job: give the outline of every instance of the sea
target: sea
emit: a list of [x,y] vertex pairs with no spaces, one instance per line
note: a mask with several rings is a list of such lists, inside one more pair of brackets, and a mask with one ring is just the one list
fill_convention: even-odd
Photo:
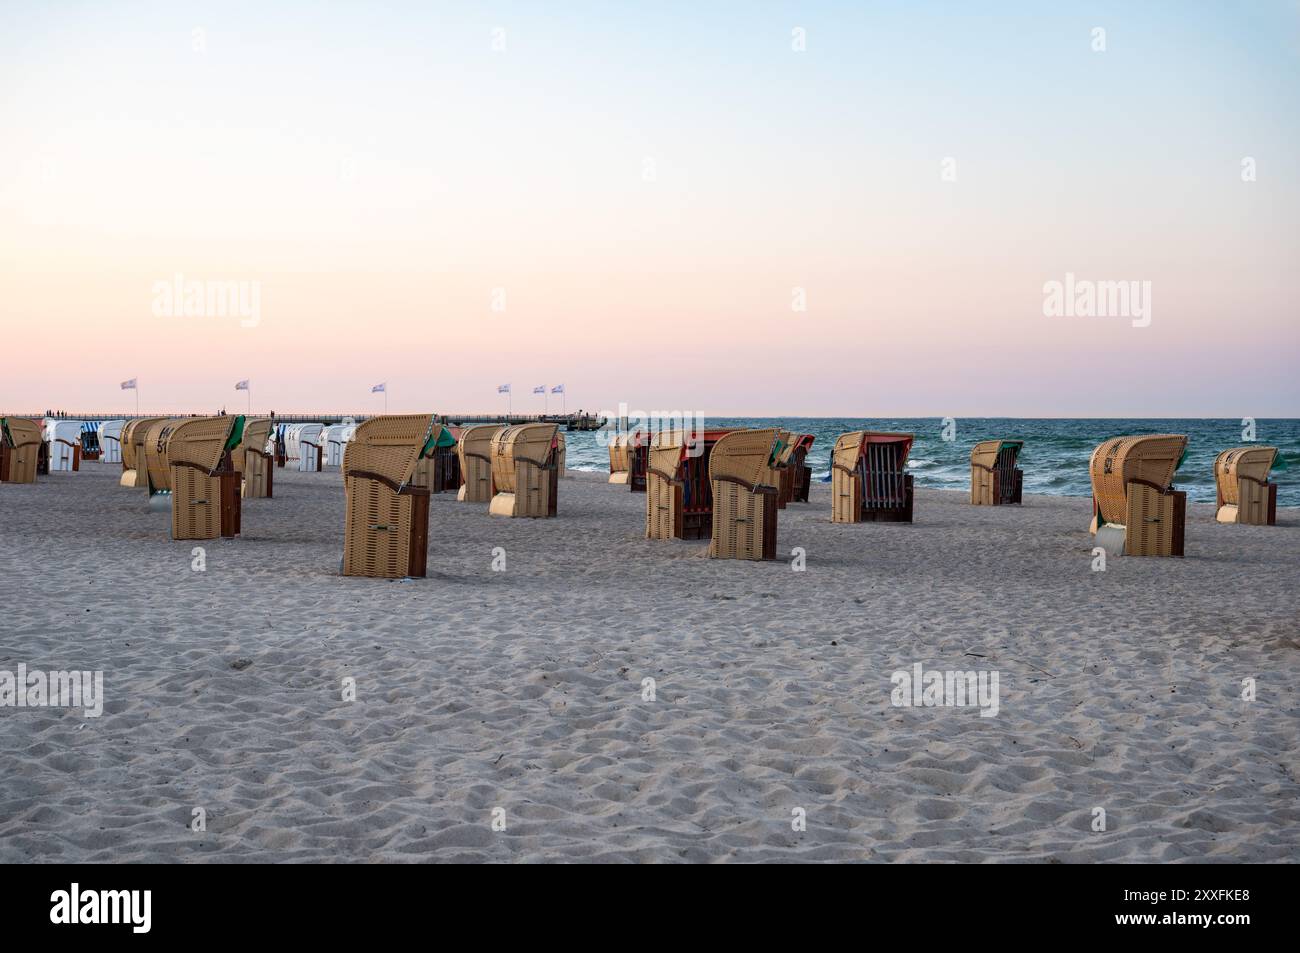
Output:
[[[991,438],[1024,440],[1019,466],[1023,469],[1025,493],[1090,497],[1088,463],[1093,449],[1102,442],[1119,436],[1164,433],[1188,435],[1188,455],[1175,476],[1175,487],[1187,491],[1190,502],[1215,502],[1213,462],[1220,451],[1253,443],[1277,447],[1280,452],[1270,480],[1278,484],[1278,505],[1300,506],[1300,419],[1156,419],[940,418],[706,418],[705,427],[780,428],[816,436],[806,462],[813,468],[815,480],[829,480],[829,456],[838,435],[858,429],[912,433],[915,438],[908,465],[918,487],[968,491],[972,445]],[[566,432],[567,467],[578,470],[608,471],[608,450],[600,432]]]

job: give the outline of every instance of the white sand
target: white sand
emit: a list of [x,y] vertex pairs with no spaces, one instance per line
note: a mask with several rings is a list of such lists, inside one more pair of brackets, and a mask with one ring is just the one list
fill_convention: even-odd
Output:
[[[401,583],[340,577],[343,496],[339,475],[276,471],[276,499],[245,501],[241,539],[207,543],[207,572],[191,572],[191,543],[170,541],[168,517],[147,512],[145,492],[118,488],[116,466],[94,465],[29,486],[0,485],[0,667],[104,669],[107,703],[98,720],[70,710],[0,708],[0,861],[397,860],[811,860],[1260,861],[1300,859],[1300,511],[1281,510],[1279,528],[1216,526],[1206,505],[1190,508],[1186,559],[1111,559],[1106,573],[1091,572],[1088,500],[1030,496],[1022,508],[972,508],[959,493],[919,492],[914,525],[831,525],[827,487],[781,513],[779,552],[805,546],[809,568],[703,559],[704,544],[643,540],[643,497],[587,474],[562,482],[559,519],[506,521],[446,494],[432,497],[429,579]],[[1000,714],[982,719],[976,709],[892,708],[890,673],[918,662],[939,669],[996,669],[1000,674]],[[507,572],[490,571],[494,546],[507,549]],[[1244,677],[1258,678],[1257,701],[1240,700]],[[343,677],[356,678],[358,701],[341,701]],[[189,830],[193,808],[206,810],[207,832]],[[642,678],[657,679],[657,701],[641,700]],[[807,831],[790,828],[795,807],[807,810]],[[505,808],[506,830],[493,832],[491,809]],[[1107,831],[1090,829],[1096,807],[1107,811]]]

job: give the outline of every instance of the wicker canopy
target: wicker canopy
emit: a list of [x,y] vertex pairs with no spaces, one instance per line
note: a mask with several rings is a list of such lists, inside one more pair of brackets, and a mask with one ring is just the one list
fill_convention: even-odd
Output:
[[399,490],[411,480],[419,460],[445,429],[436,423],[432,414],[410,415],[388,415],[371,418],[358,425],[352,440],[346,446],[342,469],[345,478],[355,471],[374,475]]
[[189,418],[175,425],[167,436],[165,451],[168,466],[191,465],[206,474],[211,474],[219,468],[227,451],[235,449],[242,435],[244,417],[240,416],[209,417]]
[[147,432],[152,425],[167,418],[155,417],[132,418],[124,425],[120,437],[122,448],[122,465],[124,470],[134,470],[145,465],[143,460],[138,458],[137,453],[143,445]]
[[504,427],[491,440],[492,476],[497,492],[513,493],[516,489],[517,463],[528,462],[539,467],[547,467],[553,463],[552,451],[558,429],[557,425],[544,423],[531,423]]
[[557,488],[556,449],[558,425],[545,423],[530,423],[506,427],[494,436],[491,443],[491,472],[494,491],[489,508],[490,515],[517,517],[548,518],[557,514]]
[[170,466],[167,454],[167,448],[171,432],[175,427],[191,418],[157,418],[146,430],[142,445],[148,477],[148,484],[151,494],[170,489]]
[[1090,474],[1093,493],[1102,522],[1124,525],[1127,516],[1127,485],[1132,481],[1140,481],[1163,493],[1171,487],[1174,473],[1182,459],[1187,445],[1187,436],[1166,434],[1122,437],[1106,441],[1095,449],[1090,460]]
[[737,483],[752,491],[760,486],[774,486],[772,479],[772,466],[778,449],[778,430],[774,429],[738,430],[724,435],[713,448],[709,460],[709,480],[724,480]]
[[975,445],[971,452],[970,461],[973,465],[988,469],[992,469],[1003,449],[1010,449],[1013,453],[1013,457],[1019,453],[1023,446],[1023,441],[994,439],[980,442]]
[[1257,483],[1266,483],[1278,453],[1277,448],[1257,446],[1229,449],[1220,453],[1216,459],[1214,467],[1217,490],[1222,503],[1236,505],[1239,501],[1239,486],[1242,479],[1252,480]]
[[252,451],[262,454],[266,452],[266,446],[270,438],[271,428],[271,418],[254,417],[245,419],[242,438],[238,448],[243,454]]

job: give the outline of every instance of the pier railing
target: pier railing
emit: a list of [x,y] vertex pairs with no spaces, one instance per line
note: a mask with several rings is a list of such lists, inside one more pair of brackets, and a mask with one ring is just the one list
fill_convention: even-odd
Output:
[[[555,423],[567,431],[594,431],[605,425],[605,418],[587,414],[503,414],[463,413],[459,414],[439,414],[438,418],[442,423],[454,425],[487,423],[516,424],[536,422]],[[150,410],[141,412],[113,413],[87,413],[62,411],[55,413],[15,414],[10,416],[39,419],[48,416],[64,419],[99,421],[146,416],[187,417],[204,415],[189,413],[170,413]],[[277,422],[290,423],[337,423],[347,419],[358,423],[375,415],[364,413],[341,414],[337,413],[283,413],[267,411],[254,411],[250,416],[272,416]],[[226,412],[234,414],[245,412],[235,407]]]

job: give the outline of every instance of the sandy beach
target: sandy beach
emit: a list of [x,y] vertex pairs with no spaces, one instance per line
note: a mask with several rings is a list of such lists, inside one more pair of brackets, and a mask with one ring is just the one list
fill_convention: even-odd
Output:
[[[1022,507],[971,507],[962,493],[918,490],[915,524],[832,525],[827,485],[781,513],[777,553],[806,549],[806,565],[707,560],[703,543],[644,541],[644,498],[586,472],[561,482],[557,520],[502,520],[447,493],[432,497],[428,579],[393,582],[340,576],[344,495],[339,473],[276,472],[275,499],[244,501],[242,537],[205,543],[206,570],[192,569],[194,543],[171,541],[167,515],[148,511],[145,492],[117,487],[118,467],[91,463],[32,485],[0,485],[0,596],[6,608],[0,668],[103,670],[105,701],[98,719],[72,709],[0,709],[0,861],[1026,861],[1295,861],[1300,855],[1300,510],[1280,509],[1277,527],[1215,525],[1210,505],[1189,505],[1185,559],[1117,558],[1093,572],[1088,499],[1028,495]],[[921,662],[926,668],[998,672],[1000,709],[893,707],[890,674]],[[1241,698],[1246,678],[1257,679],[1254,701]],[[355,679],[356,701],[343,700],[344,679]],[[190,829],[196,807],[204,812],[207,830]],[[491,569],[499,546],[507,567]]]

